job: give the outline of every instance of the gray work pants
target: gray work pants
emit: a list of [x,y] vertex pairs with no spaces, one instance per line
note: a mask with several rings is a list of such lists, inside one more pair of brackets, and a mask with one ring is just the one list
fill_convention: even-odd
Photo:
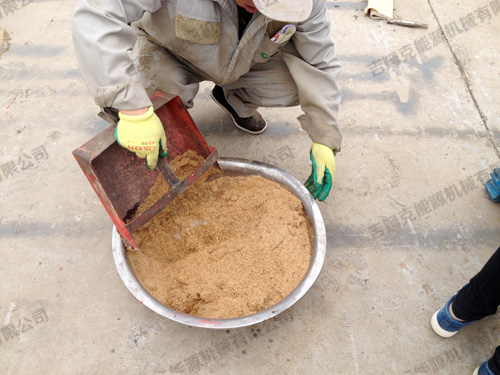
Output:
[[[251,117],[259,107],[280,107],[295,106],[299,104],[296,84],[280,54],[278,53],[265,63],[255,65],[251,71],[240,77],[237,81],[223,86],[225,95],[228,102],[240,117]],[[147,39],[143,32],[138,31],[138,39],[132,54],[135,65],[139,72],[143,85],[150,96],[157,91],[173,95],[178,95],[187,108],[192,108],[193,100],[199,89],[199,83],[211,79],[193,70],[164,48]]]

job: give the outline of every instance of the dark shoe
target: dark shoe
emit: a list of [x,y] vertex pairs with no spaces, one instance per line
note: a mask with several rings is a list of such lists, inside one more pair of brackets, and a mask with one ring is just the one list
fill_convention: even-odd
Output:
[[254,134],[259,134],[265,131],[267,127],[267,123],[257,111],[253,116],[245,118],[239,117],[232,107],[229,104],[226,100],[224,94],[222,87],[216,85],[211,92],[211,96],[214,101],[230,115],[232,119],[234,124],[240,129],[249,133]]

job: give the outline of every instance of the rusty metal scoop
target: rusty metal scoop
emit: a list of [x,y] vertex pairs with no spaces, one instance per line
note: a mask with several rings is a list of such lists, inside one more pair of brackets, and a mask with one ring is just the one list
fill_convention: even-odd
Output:
[[[138,245],[131,234],[150,220],[173,200],[182,193],[213,165],[220,169],[217,162],[218,154],[216,148],[209,147],[179,98],[157,93],[151,99],[156,113],[163,125],[167,139],[167,155],[166,159],[159,158],[157,168],[151,171],[146,168],[144,159],[140,159],[117,143],[114,137],[115,127],[111,126],[106,129],[82,146],[73,151],[73,155],[91,184],[121,236],[132,246],[137,249]],[[189,150],[193,150],[205,159],[186,179],[180,181],[168,164],[175,158]],[[164,177],[172,188],[168,193],[161,198],[146,211],[131,220],[137,208],[148,196],[159,173]]]

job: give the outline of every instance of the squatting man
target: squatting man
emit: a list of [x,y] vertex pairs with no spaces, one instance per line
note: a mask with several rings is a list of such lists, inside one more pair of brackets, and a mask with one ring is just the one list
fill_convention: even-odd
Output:
[[160,120],[154,113],[150,96],[156,91],[179,96],[186,107],[191,109],[201,81],[215,82],[211,95],[217,104],[227,111],[238,128],[252,134],[261,134],[268,125],[256,109],[260,107],[283,107],[300,105],[304,113],[297,118],[312,140],[311,150],[312,172],[305,184],[316,199],[324,200],[330,192],[335,168],[335,155],[340,149],[342,138],[337,122],[340,91],[337,81],[340,65],[336,57],[325,0],[124,0],[118,1],[96,0],[80,0],[71,21],[76,56],[85,82],[96,103],[102,110],[101,115],[117,125],[115,136],[119,144],[145,160],[149,169],[155,168],[159,157],[166,157],[166,138]]

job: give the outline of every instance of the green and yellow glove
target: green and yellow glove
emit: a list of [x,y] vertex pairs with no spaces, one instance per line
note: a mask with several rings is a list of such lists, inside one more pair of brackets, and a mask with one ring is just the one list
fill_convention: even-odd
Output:
[[139,115],[129,115],[119,112],[120,119],[117,125],[115,133],[115,137],[119,145],[135,153],[138,157],[146,159],[146,164],[148,169],[155,169],[160,155],[163,159],[167,156],[166,149],[166,136],[161,121],[154,112],[153,107],[149,107],[146,113]]
[[313,142],[310,151],[310,156],[312,163],[312,170],[311,174],[305,183],[306,188],[310,191],[314,198],[323,201],[327,198],[331,189],[333,181],[333,177],[335,170],[335,158],[332,149],[327,146]]

